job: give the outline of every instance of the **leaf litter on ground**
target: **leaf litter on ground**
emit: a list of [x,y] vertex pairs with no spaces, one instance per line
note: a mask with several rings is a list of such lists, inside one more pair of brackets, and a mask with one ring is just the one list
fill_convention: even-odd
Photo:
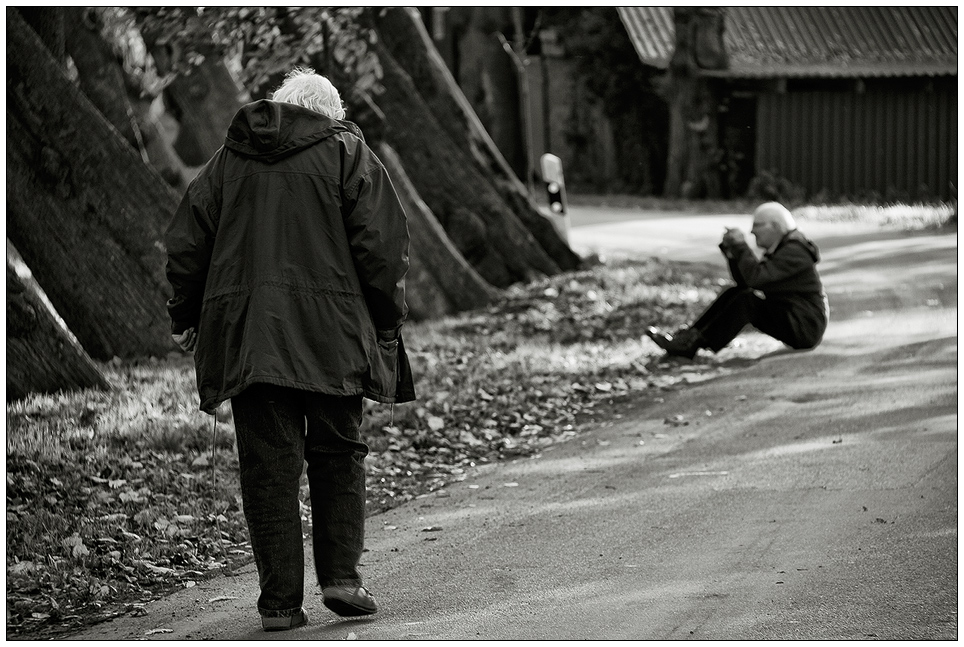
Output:
[[[127,614],[145,614],[144,603],[252,560],[241,505],[232,416],[227,403],[217,411],[217,425],[198,412],[192,359],[183,355],[168,358],[103,364],[116,391],[32,396],[7,406],[7,637],[58,636],[87,624]],[[617,401],[684,383],[683,377],[721,372],[720,361],[703,359],[684,365],[668,362],[642,332],[648,324],[674,328],[692,319],[720,289],[719,269],[710,266],[630,259],[511,287],[489,308],[430,322],[411,323],[404,329],[420,399],[393,409],[367,402],[363,434],[372,451],[367,459],[369,514],[375,514],[465,480],[474,466],[537,453],[548,445],[573,439]],[[304,476],[301,508],[306,538],[310,533],[310,500]]]

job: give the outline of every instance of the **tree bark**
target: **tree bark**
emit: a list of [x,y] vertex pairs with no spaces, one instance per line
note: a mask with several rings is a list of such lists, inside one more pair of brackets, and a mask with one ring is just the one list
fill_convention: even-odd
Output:
[[8,403],[34,393],[48,393],[86,389],[110,390],[110,384],[97,366],[80,346],[57,314],[17,253],[8,240],[6,270],[6,382]]
[[[485,129],[436,48],[415,9],[391,8],[375,14],[375,24],[381,41],[393,58],[405,71],[442,129],[466,159],[464,163],[474,165],[479,178],[499,197],[499,209],[506,210],[526,228],[560,271],[576,270],[582,261],[566,243],[548,218],[544,216],[523,183],[513,171]],[[409,169],[416,186],[426,195],[417,173]],[[409,163],[404,149],[399,148],[399,154]],[[443,218],[436,206],[429,201],[439,218]]]
[[[214,54],[214,46],[210,45],[203,61],[187,74],[178,74],[163,92],[180,128],[173,147],[186,166],[196,167],[205,164],[221,146],[230,123],[242,104],[243,89],[239,87],[222,59]],[[141,33],[160,73],[167,74],[174,70],[178,52],[159,40],[157,33],[141,24]]]
[[170,294],[164,271],[167,256],[159,242],[179,198],[65,76],[61,68],[14,9],[7,8],[7,233],[53,304],[90,356],[102,360],[164,354],[173,349],[165,303]]
[[383,142],[376,149],[387,169],[407,215],[411,239],[410,268],[406,283],[407,298],[412,319],[430,319],[457,312],[483,307],[498,297],[499,292],[487,283],[458,252],[429,208],[421,198],[405,172],[397,153]]
[[170,100],[181,128],[173,147],[187,166],[200,166],[207,162],[222,145],[229,126],[242,103],[239,88],[222,60],[209,57],[188,75],[177,77],[164,92]]
[[67,52],[73,61],[78,73],[78,81],[81,89],[90,101],[132,146],[141,151],[141,139],[127,93],[122,67],[108,44],[100,35],[99,15],[95,8],[70,6],[65,9],[67,21],[71,26],[66,39]]
[[141,152],[142,159],[149,162],[178,193],[183,193],[194,174],[175,153],[173,146],[174,137],[169,137],[153,112],[152,105],[156,98],[145,94],[139,84],[128,78],[122,65],[112,46],[101,34],[102,9],[93,7],[66,7],[68,21],[73,27],[67,37],[67,50],[77,69],[80,88],[94,105],[133,147]]
[[38,36],[48,51],[60,65],[66,61],[66,38],[67,28],[65,22],[64,7],[25,6],[17,8],[19,14]]
[[517,177],[526,181],[526,150],[522,147],[525,141],[520,109],[519,79],[511,55],[505,51],[498,37],[500,33],[509,40],[514,36],[513,11],[519,9],[501,6],[468,6],[451,8],[447,14],[449,29],[458,30],[458,69],[453,71],[453,77],[484,128]]
[[706,78],[700,75],[700,69],[722,69],[728,64],[723,44],[723,8],[676,7],[673,12],[676,35],[675,48],[670,64],[669,108],[670,112],[670,131],[667,176],[663,194],[668,197],[703,198],[717,198],[721,196],[722,186],[719,167],[722,156],[718,143],[717,100]]
[[412,182],[460,252],[490,284],[499,287],[549,274],[558,273],[559,269],[504,204],[487,180],[453,143],[406,74],[383,48],[378,55],[386,75],[381,81],[387,90],[373,99],[386,118],[385,139],[399,154]]

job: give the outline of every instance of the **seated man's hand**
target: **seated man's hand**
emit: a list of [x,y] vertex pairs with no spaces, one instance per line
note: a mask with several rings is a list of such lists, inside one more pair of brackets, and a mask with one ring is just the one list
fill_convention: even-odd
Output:
[[745,238],[743,233],[740,229],[734,228],[727,228],[723,237],[723,245],[729,246],[745,242]]
[[179,334],[172,334],[173,339],[183,351],[188,352],[193,351],[196,345],[197,335],[195,328],[191,327]]

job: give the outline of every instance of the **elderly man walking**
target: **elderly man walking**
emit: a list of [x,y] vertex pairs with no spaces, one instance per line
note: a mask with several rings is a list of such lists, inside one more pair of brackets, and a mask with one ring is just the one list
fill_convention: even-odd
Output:
[[363,396],[384,403],[412,401],[415,391],[399,332],[407,314],[405,290],[409,243],[406,217],[384,166],[367,146],[358,127],[346,120],[339,94],[326,78],[307,70],[295,70],[270,99],[243,105],[228,129],[225,143],[190,185],[166,232],[167,274],[174,295],[168,304],[174,338],[185,351],[194,350],[201,410],[212,414],[221,402],[230,398],[236,432],[243,506],[262,589],[257,604],[264,630],[290,629],[308,623],[303,609],[304,553],[299,494],[305,461],[310,492],[315,567],[326,606],[342,617],[373,614],[378,608],[357,570],[364,543],[366,487],[364,460],[369,449],[359,436]]
[[727,229],[720,246],[727,259],[735,286],[725,290],[693,324],[672,334],[665,333],[654,327],[647,328],[647,335],[670,355],[693,359],[701,347],[718,352],[731,342],[746,326],[750,325],[795,349],[812,349],[820,343],[829,321],[829,306],[816,266],[820,258],[817,246],[798,230],[790,212],[782,204],[770,202],[759,206],[755,211],[751,231],[758,247],[764,250],[762,260],[756,256],[738,229]]

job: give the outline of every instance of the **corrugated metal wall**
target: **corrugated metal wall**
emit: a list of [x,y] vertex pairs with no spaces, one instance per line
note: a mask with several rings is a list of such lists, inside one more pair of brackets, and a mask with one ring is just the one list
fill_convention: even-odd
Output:
[[864,93],[817,91],[813,92],[764,93],[758,96],[757,111],[756,169],[773,172],[805,188],[811,196],[825,189],[834,198],[844,195],[853,196],[876,190],[882,197],[939,197],[945,200],[956,196],[957,174],[957,95],[947,91],[911,93],[869,92]]

